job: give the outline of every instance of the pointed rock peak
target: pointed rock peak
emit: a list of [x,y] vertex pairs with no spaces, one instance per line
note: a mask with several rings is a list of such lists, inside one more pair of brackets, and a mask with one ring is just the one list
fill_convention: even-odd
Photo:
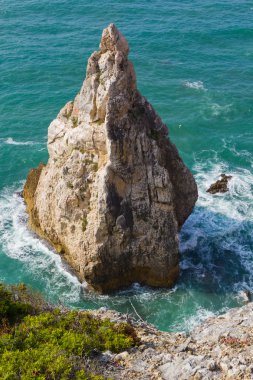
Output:
[[123,117],[132,106],[136,91],[136,78],[134,68],[132,64],[128,59],[128,43],[124,36],[120,33],[114,24],[111,24],[103,31],[100,46],[100,51],[96,51],[89,57],[86,73],[86,79],[83,85],[79,96],[75,103],[77,107],[83,114],[83,119],[89,120],[84,114],[88,115],[91,122],[104,122],[106,117],[114,119]]
[[34,231],[47,240],[60,252],[74,269],[81,280],[85,280],[92,288],[102,292],[106,292],[124,287],[136,282],[152,286],[171,287],[179,275],[179,246],[178,231],[191,212],[197,199],[197,188],[193,177],[180,158],[177,150],[167,137],[168,130],[151,105],[137,90],[133,65],[128,59],[128,42],[112,23],[103,32],[100,46],[101,50],[92,54],[88,62],[86,78],[80,91],[73,102],[67,103],[58,116],[49,126],[48,137],[49,160],[46,167],[42,166],[30,173],[23,193],[30,218],[30,224]]
[[129,51],[129,48],[127,40],[125,38],[116,27],[113,23],[103,30],[100,46],[102,53],[104,53],[107,51],[120,51],[125,54],[127,55]]

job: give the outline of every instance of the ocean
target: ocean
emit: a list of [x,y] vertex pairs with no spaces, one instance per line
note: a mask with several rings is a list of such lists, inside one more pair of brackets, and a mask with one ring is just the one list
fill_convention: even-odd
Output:
[[[0,63],[1,67],[0,92],[0,281],[7,284],[22,282],[40,292],[50,302],[75,308],[93,308],[106,307],[140,316],[160,329],[168,331],[189,331],[207,317],[221,313],[245,302],[243,295],[244,290],[253,291],[253,132],[252,125],[253,103],[253,2],[245,0],[191,0],[176,1],[168,0],[125,1],[37,0],[0,0]],[[17,193],[21,190],[29,169],[48,159],[46,144],[48,126],[67,101],[72,100],[80,88],[84,78],[87,60],[91,53],[98,48],[102,30],[112,21],[128,39],[131,48],[130,57],[135,66],[139,90],[151,103],[168,126],[171,140],[176,144],[183,159],[195,176],[199,190],[199,199],[194,211],[184,225],[180,234],[181,274],[177,284],[171,289],[151,289],[138,284],[109,296],[88,292],[57,254],[45,243],[28,230],[24,203]],[[232,175],[229,193],[213,195],[206,192],[209,185],[218,179],[221,172]]]

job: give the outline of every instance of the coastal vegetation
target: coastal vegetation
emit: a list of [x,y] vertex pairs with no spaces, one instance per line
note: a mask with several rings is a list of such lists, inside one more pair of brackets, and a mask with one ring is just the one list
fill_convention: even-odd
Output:
[[85,311],[67,310],[50,306],[38,296],[31,294],[24,285],[9,287],[0,284],[0,378],[7,380],[19,379],[24,380],[36,379],[45,380],[69,379],[88,380],[101,380],[105,378],[96,366],[96,357],[105,351],[118,353],[134,346],[138,343],[134,328],[128,323],[114,323],[107,319],[103,320],[95,317]]

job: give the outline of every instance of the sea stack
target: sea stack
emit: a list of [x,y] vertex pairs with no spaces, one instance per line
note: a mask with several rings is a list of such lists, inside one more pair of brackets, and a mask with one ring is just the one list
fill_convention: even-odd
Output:
[[48,131],[48,146],[49,158],[48,163],[30,171],[23,192],[29,215],[30,226],[37,234],[46,239],[60,252],[75,271],[80,279],[87,281],[91,288],[101,292],[107,292],[118,289],[136,282],[152,286],[169,287],[173,285],[179,274],[179,250],[178,231],[191,212],[197,199],[197,187],[192,175],[181,159],[176,148],[168,138],[168,129],[151,105],[137,90],[135,72],[132,64],[128,59],[129,50],[127,41],[114,25],[110,24],[103,32],[99,51],[93,53],[88,61],[86,78],[74,101],[67,103],[50,125]]

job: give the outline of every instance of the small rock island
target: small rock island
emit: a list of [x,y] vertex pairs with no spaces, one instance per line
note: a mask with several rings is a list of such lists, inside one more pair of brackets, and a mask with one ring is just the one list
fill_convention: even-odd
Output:
[[218,180],[209,187],[207,191],[208,192],[212,194],[221,193],[225,193],[229,191],[228,183],[232,178],[232,176],[231,175],[227,175],[223,173],[223,174],[220,175],[221,179]]
[[29,216],[30,227],[40,236],[50,242],[55,249],[62,254],[81,280],[85,280],[94,289],[101,292],[108,292],[138,282],[152,286],[171,287],[179,275],[179,250],[178,231],[192,211],[197,199],[197,188],[194,178],[181,159],[177,150],[168,137],[168,129],[151,105],[137,90],[135,72],[132,64],[128,59],[129,48],[126,39],[117,29],[114,24],[110,24],[103,32],[99,51],[93,53],[88,61],[86,78],[80,91],[72,102],[68,102],[49,126],[48,135],[48,145],[49,159],[47,165],[40,164],[38,168],[30,170],[23,192]]

